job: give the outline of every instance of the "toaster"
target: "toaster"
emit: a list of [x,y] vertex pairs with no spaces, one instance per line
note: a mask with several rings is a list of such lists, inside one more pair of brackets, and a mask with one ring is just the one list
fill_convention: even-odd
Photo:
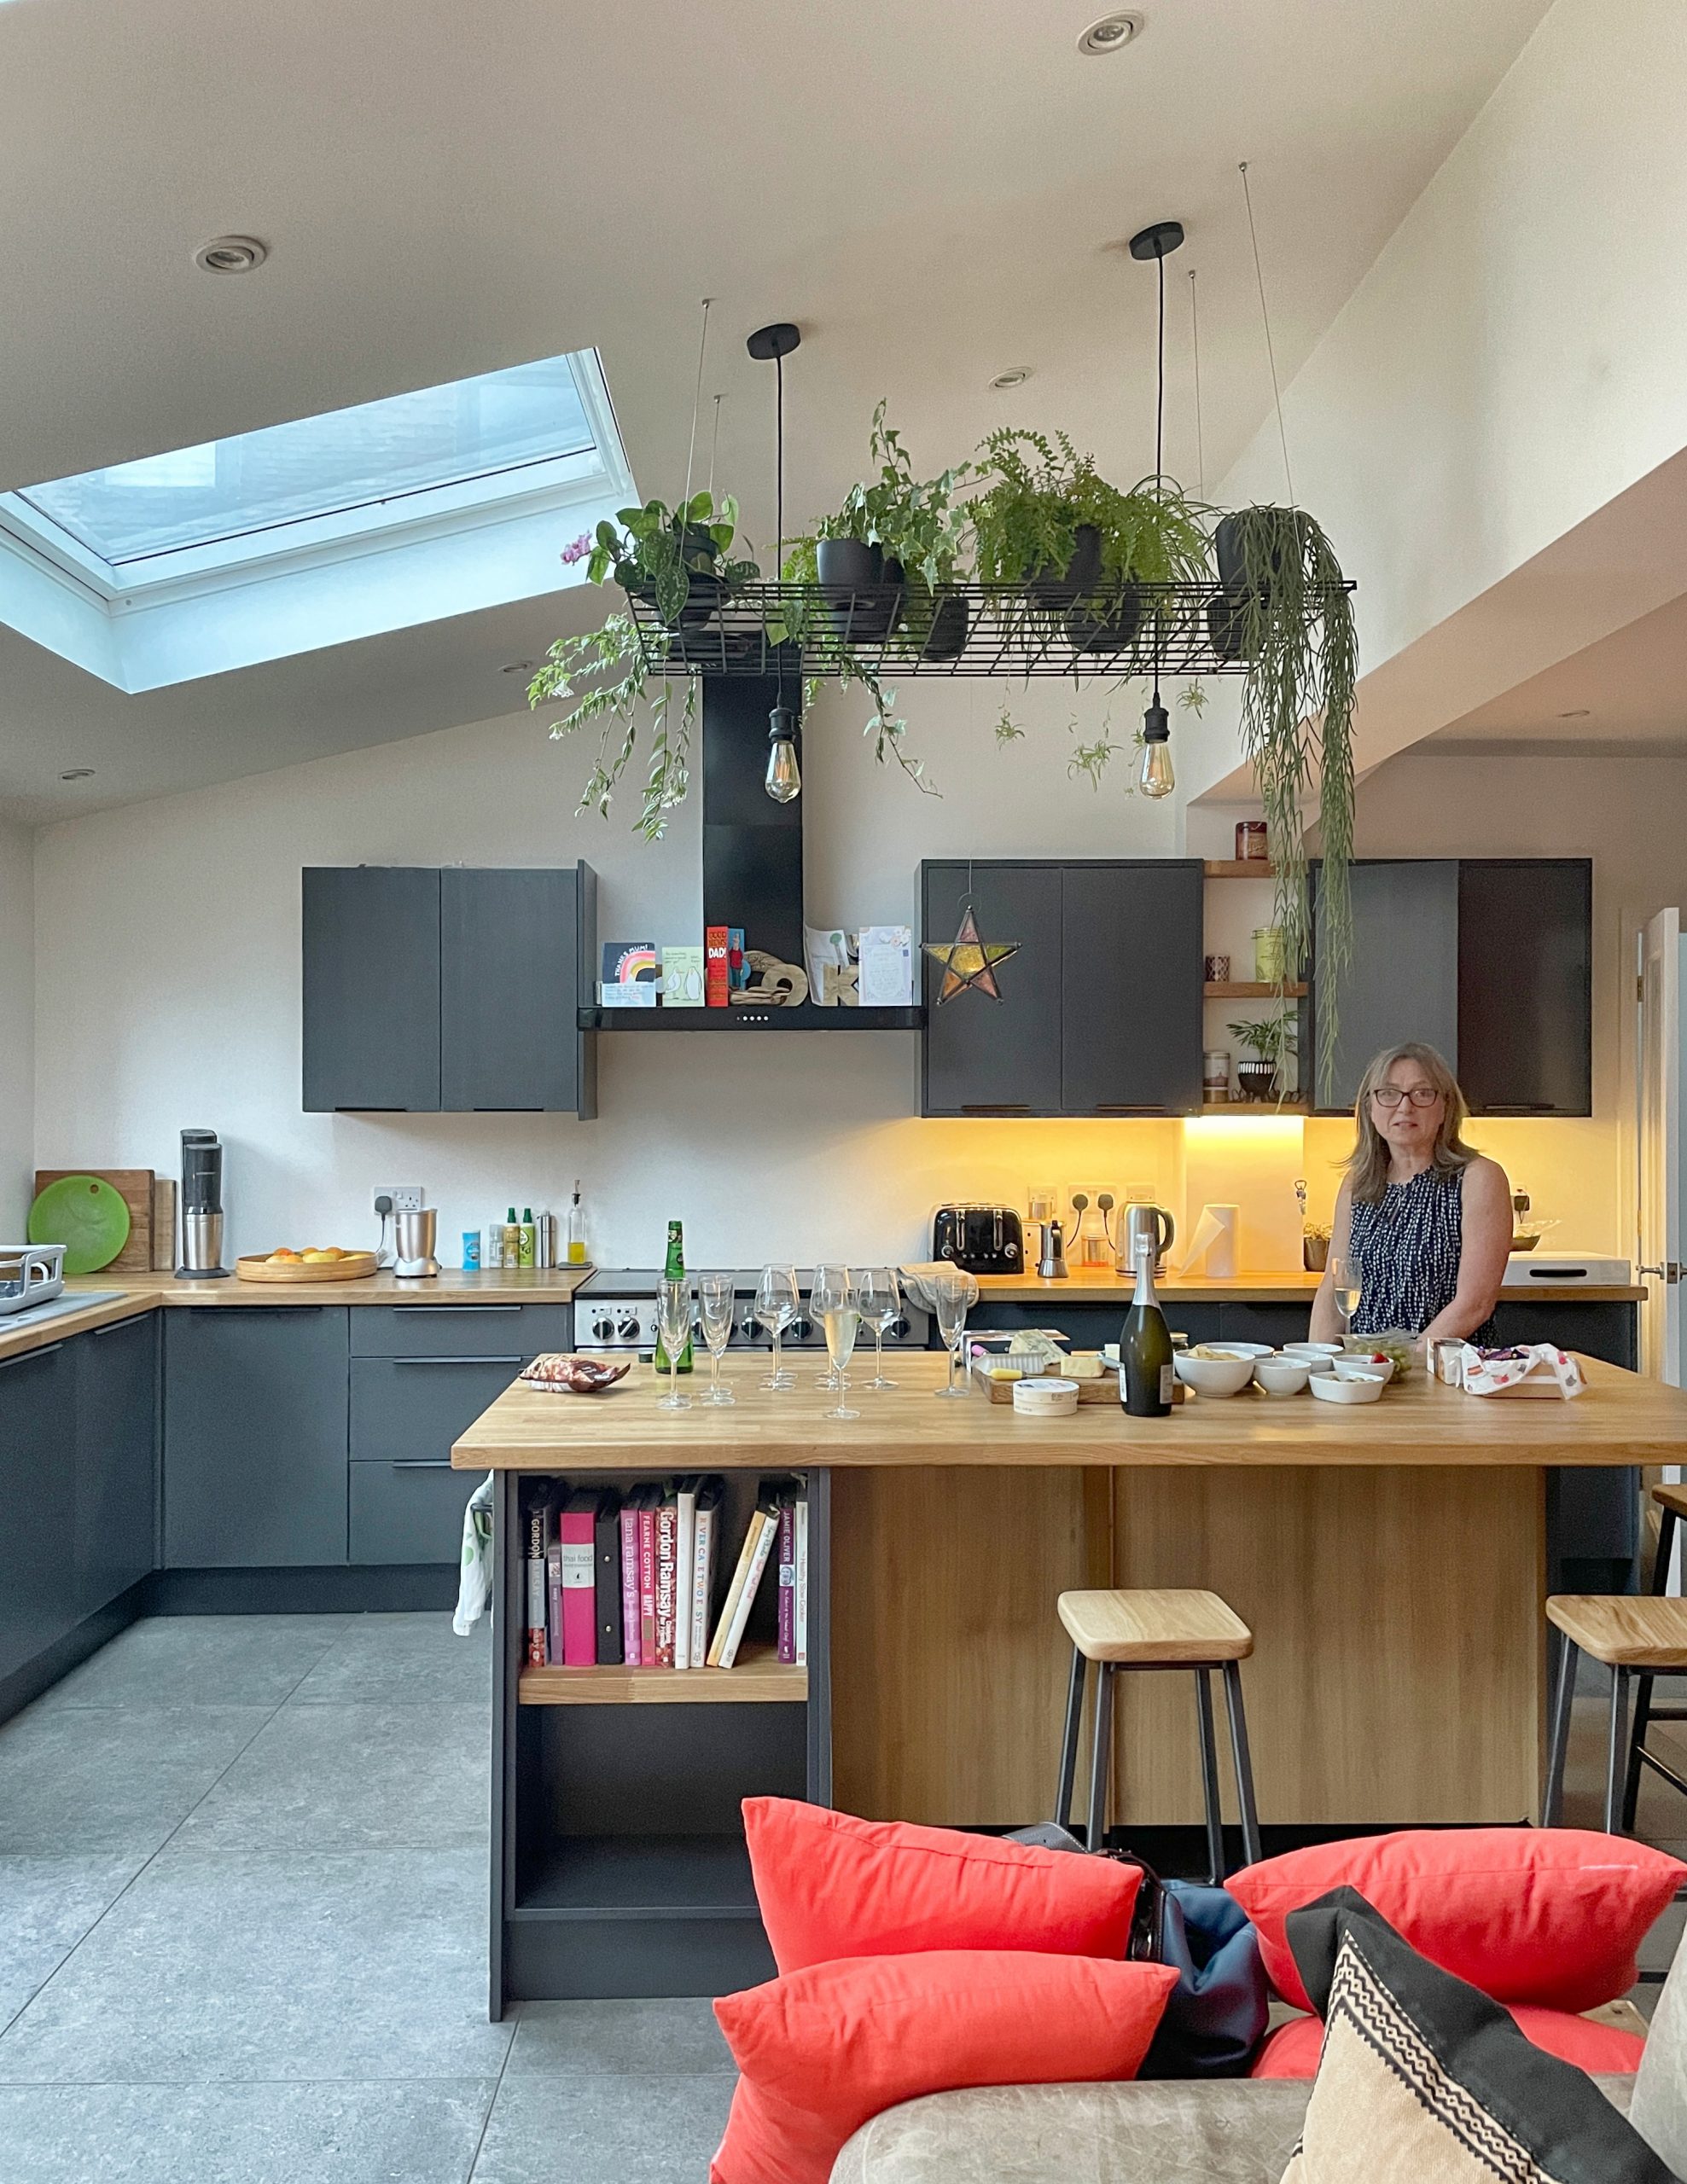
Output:
[[1023,1229],[1020,1213],[1011,1207],[979,1204],[957,1204],[940,1206],[934,1214],[933,1231],[933,1258],[949,1262],[975,1275],[1016,1275],[1024,1272]]

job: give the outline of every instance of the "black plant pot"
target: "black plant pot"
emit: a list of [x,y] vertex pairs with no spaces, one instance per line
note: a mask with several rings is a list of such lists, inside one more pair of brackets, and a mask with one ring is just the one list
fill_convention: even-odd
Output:
[[966,597],[951,593],[938,601],[920,656],[928,662],[946,662],[957,659],[964,649],[969,629],[970,612]]
[[[719,578],[693,572],[689,577],[687,598],[676,618],[662,617],[663,625],[667,628],[694,627],[707,621],[728,596],[728,589]],[[654,587],[646,583],[626,587],[631,595],[655,607]]]
[[1206,617],[1210,644],[1219,659],[1229,662],[1246,658],[1248,610],[1245,596],[1222,592],[1207,601]]
[[1240,1061],[1237,1066],[1238,1085],[1244,1100],[1252,1102],[1265,1102],[1275,1099],[1277,1072],[1276,1064],[1265,1060],[1253,1060]]
[[851,642],[877,642],[886,636],[900,613],[904,599],[902,564],[885,557],[881,547],[848,538],[819,540],[817,548],[817,575],[825,594],[824,608],[840,636]]
[[[1214,531],[1214,550],[1220,582],[1225,590],[1238,596],[1247,591],[1248,582],[1246,543],[1250,534],[1264,527],[1259,512],[1250,510],[1231,514],[1221,518]],[[1293,554],[1303,561],[1312,530],[1312,519],[1300,510],[1277,509],[1268,513],[1278,520],[1271,525],[1271,549],[1259,593],[1268,602],[1271,595],[1274,578],[1282,572]],[[1294,549],[1286,550],[1288,533],[1297,541]]]
[[1084,598],[1067,610],[1064,625],[1073,651],[1081,653],[1114,654],[1131,645],[1142,624],[1146,597],[1140,585],[1132,579],[1116,594]]
[[1027,569],[1023,586],[1027,595],[1047,607],[1067,607],[1097,587],[1102,573],[1100,531],[1095,526],[1080,525],[1076,527],[1074,549],[1064,568],[1057,571],[1050,564]]

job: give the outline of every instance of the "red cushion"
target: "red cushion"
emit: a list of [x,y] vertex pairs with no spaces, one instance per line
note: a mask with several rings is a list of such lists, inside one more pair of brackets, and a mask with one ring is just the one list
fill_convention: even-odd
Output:
[[1585,1830],[1496,1827],[1409,1831],[1313,1847],[1260,1862],[1233,1876],[1226,1885],[1258,1927],[1265,1971],[1283,1998],[1303,2009],[1310,2006],[1285,1937],[1286,1914],[1344,1884],[1357,1889],[1422,1955],[1502,2002],[1527,2002],[1575,2013],[1624,1994],[1635,1982],[1637,1947],[1687,1874],[1687,1866],[1637,1842]]
[[[1644,2044],[1640,2036],[1595,2022],[1574,2013],[1525,2004],[1509,2007],[1509,2013],[1531,2044],[1590,2073],[1622,2075],[1638,2071]],[[1311,2079],[1317,2074],[1323,2030],[1321,2018],[1305,2016],[1281,2026],[1267,2038],[1249,2071],[1251,2077]]]
[[929,2093],[979,2085],[1091,2082],[1135,2077],[1177,1978],[1171,1967],[1013,1950],[883,1955],[817,1965],[715,2002],[715,2014],[741,2072],[723,2142],[710,2169],[711,2184],[825,2184],[841,2146],[863,2123],[888,2107]]
[[782,1974],[837,1959],[940,1949],[1021,1950],[1116,1959],[1124,1957],[1140,1877],[1138,1869],[1101,1858],[1046,1850],[946,1828],[870,1821],[799,1801],[760,1797],[743,1801],[743,1815],[757,1896],[777,1966]]

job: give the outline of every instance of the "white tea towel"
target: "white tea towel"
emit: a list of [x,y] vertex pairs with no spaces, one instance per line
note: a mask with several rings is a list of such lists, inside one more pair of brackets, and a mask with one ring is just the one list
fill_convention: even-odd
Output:
[[465,1510],[461,1555],[459,1596],[452,1623],[456,1635],[468,1635],[486,1611],[492,1594],[494,1478],[490,1473],[469,1498]]

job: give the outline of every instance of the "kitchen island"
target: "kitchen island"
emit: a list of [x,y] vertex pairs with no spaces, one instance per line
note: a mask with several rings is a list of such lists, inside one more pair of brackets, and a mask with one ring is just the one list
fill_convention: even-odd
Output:
[[[1370,1407],[1259,1397],[1186,1403],[1165,1420],[1132,1420],[1110,1403],[1056,1419],[1027,1418],[978,1396],[939,1403],[939,1360],[899,1353],[894,1391],[858,1397],[858,1419],[836,1422],[809,1373],[794,1391],[764,1393],[760,1360],[729,1358],[734,1408],[663,1412],[648,1368],[596,1399],[510,1389],[455,1443],[453,1462],[498,1477],[493,1995],[702,1991],[755,1974],[760,1939],[730,1827],[738,1794],[778,1789],[875,1816],[993,1827],[1050,1815],[1067,1662],[1054,1601],[1072,1586],[1210,1586],[1251,1624],[1257,1649],[1243,1670],[1261,1817],[1266,1827],[1522,1821],[1537,1811],[1544,1694],[1543,1599],[1545,1478],[1555,1467],[1655,1465],[1687,1456],[1687,1395],[1593,1361],[1576,1402],[1480,1401],[1416,1376]],[[524,1477],[613,1483],[717,1469],[737,1480],[737,1511],[757,1473],[800,1472],[810,1482],[812,1653],[808,1670],[680,1671],[522,1671],[517,1489]],[[1114,1818],[1128,1827],[1193,1824],[1201,1810],[1195,1737],[1182,1678],[1119,1678]],[[613,1948],[592,1931],[614,1917]]]

